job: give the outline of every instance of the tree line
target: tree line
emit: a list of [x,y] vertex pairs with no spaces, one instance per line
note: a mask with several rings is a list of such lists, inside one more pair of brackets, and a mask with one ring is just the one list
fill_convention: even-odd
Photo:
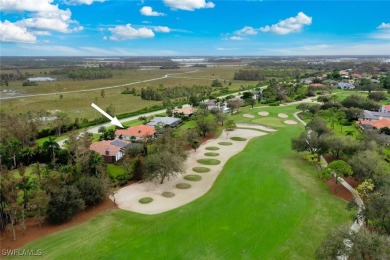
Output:
[[59,75],[74,80],[89,80],[102,79],[111,78],[113,77],[113,73],[111,69],[105,68],[101,66],[97,67],[85,68],[62,68],[64,69],[50,71],[50,75]]

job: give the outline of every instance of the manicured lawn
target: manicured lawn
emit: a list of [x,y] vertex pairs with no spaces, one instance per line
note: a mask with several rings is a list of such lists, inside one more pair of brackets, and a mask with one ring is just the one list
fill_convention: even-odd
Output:
[[[193,202],[176,209],[158,215],[144,215],[122,210],[109,211],[90,220],[84,224],[61,231],[31,243],[24,248],[33,249],[42,249],[45,259],[103,258],[108,259],[120,258],[137,259],[314,259],[316,249],[329,231],[340,224],[348,224],[352,222],[346,209],[346,202],[332,195],[325,184],[316,177],[315,169],[302,161],[298,155],[290,150],[290,138],[299,134],[303,127],[282,127],[276,132],[252,140],[242,152],[229,160],[209,192]],[[273,108],[285,112],[289,109]]]
[[196,161],[200,164],[207,165],[217,165],[221,163],[222,162],[216,159],[200,159]]
[[112,178],[116,178],[118,176],[126,174],[124,169],[122,167],[112,164],[107,164],[107,171],[108,175]]

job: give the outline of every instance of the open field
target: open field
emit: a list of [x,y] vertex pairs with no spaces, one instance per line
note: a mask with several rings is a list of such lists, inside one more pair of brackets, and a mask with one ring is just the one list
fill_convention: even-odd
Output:
[[[332,227],[350,223],[349,214],[346,210],[346,202],[334,197],[323,182],[319,181],[313,167],[303,162],[297,154],[291,151],[290,138],[299,134],[303,126],[289,126],[285,125],[277,131],[251,141],[245,149],[228,161],[213,187],[207,194],[191,203],[168,212],[156,215],[143,215],[121,210],[110,211],[100,215],[83,224],[54,234],[33,242],[24,247],[30,249],[42,248],[44,259],[65,258],[69,259],[80,258],[98,259],[102,256],[106,258],[163,259],[313,259],[315,250]],[[288,114],[291,120],[296,106],[261,108],[275,115],[281,112]],[[235,116],[238,122],[249,122],[241,114]],[[255,116],[260,109],[247,109],[246,113],[252,112]]]

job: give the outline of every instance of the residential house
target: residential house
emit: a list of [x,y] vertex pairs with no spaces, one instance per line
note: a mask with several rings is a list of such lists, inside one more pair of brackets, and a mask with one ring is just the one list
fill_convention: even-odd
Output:
[[227,107],[227,103],[226,102],[220,103],[222,102],[218,102],[215,100],[211,99],[200,103],[200,105],[202,105],[206,106],[207,109],[211,111],[212,110],[218,110],[224,113],[230,113],[230,109]]
[[156,131],[154,127],[147,125],[141,125],[137,126],[133,126],[126,129],[120,129],[115,131],[115,137],[121,139],[126,140],[137,141],[146,138],[151,137],[155,137],[155,135]]
[[310,88],[321,89],[322,89],[326,86],[320,83],[313,83],[309,85]]
[[378,112],[374,111],[364,110],[363,112],[363,116],[362,120],[369,120],[367,121],[378,120],[382,118],[389,119],[390,119],[390,113],[386,112]]
[[338,88],[346,90],[351,89],[355,89],[355,85],[353,83],[345,82],[338,82],[337,84]]
[[379,112],[386,113],[390,113],[390,105],[384,105],[380,108]]
[[178,118],[168,117],[155,117],[146,125],[149,126],[154,126],[152,127],[156,128],[156,126],[160,126],[167,127],[165,126],[175,127],[179,125],[182,121],[182,120]]
[[113,163],[121,159],[125,154],[125,150],[129,148],[131,145],[131,143],[126,141],[120,140],[106,140],[97,142],[91,144],[90,149],[95,151],[101,155],[107,163]]
[[189,117],[195,113],[196,113],[197,109],[190,106],[186,106],[181,108],[175,108],[173,111],[173,115],[174,113],[175,117],[186,116],[184,117]]
[[390,128],[390,119],[382,118],[378,120],[364,120],[358,121],[358,124],[361,129],[380,129],[386,127]]

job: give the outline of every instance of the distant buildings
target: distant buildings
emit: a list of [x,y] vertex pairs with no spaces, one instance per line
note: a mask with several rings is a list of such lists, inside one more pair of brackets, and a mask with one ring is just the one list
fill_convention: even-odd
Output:
[[121,139],[126,140],[137,141],[146,138],[151,137],[155,137],[155,135],[156,131],[154,127],[147,125],[141,125],[137,126],[133,126],[126,129],[120,129],[115,131],[115,137]]
[[347,82],[338,82],[337,84],[338,88],[346,90],[355,89],[355,85],[353,83]]
[[182,120],[178,118],[168,117],[156,117],[154,118],[146,125],[155,127],[157,126],[161,126],[165,127],[166,126],[175,127],[179,125],[182,121]]
[[181,115],[186,117],[190,117],[191,116],[195,113],[196,113],[197,109],[191,106],[187,106],[185,107],[179,108],[175,108],[173,111],[174,116],[177,117],[181,116]]
[[121,159],[124,155],[126,150],[131,147],[132,144],[129,142],[121,140],[104,140],[106,141],[102,141],[96,142],[91,144],[90,149],[91,150],[95,151],[101,155],[107,163],[113,163]]

